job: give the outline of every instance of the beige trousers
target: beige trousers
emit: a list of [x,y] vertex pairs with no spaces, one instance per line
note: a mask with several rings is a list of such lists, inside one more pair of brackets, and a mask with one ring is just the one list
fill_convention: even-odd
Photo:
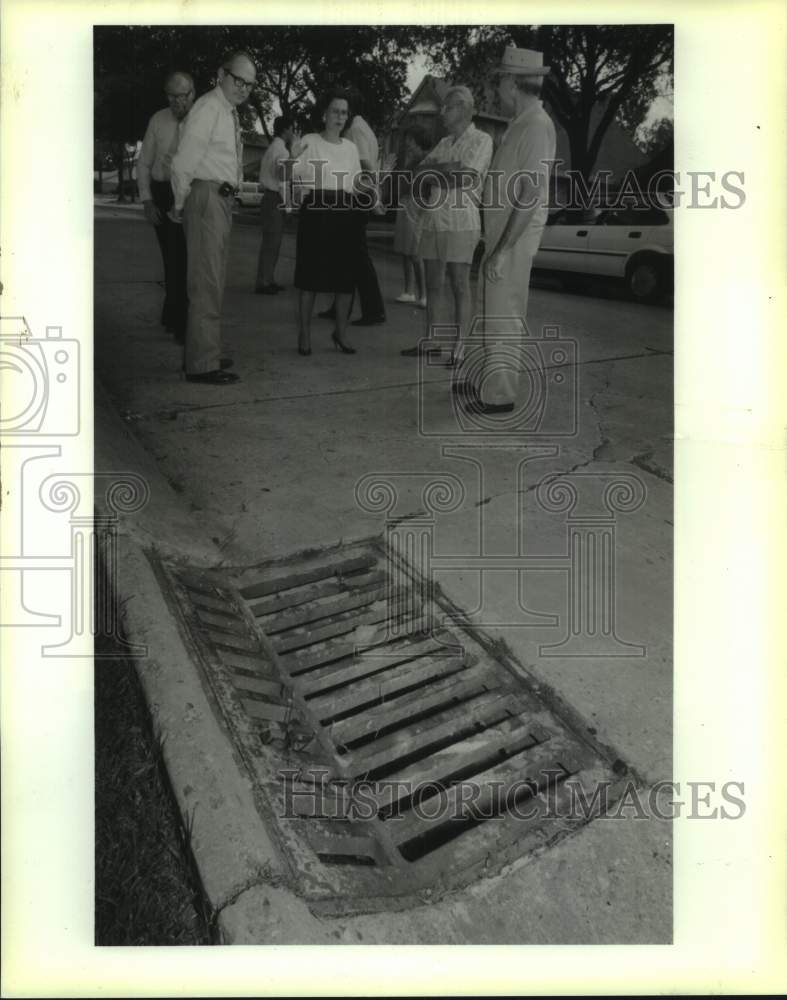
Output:
[[189,303],[185,350],[185,369],[187,374],[202,374],[219,369],[221,349],[221,314],[232,220],[232,200],[219,195],[216,185],[198,180],[194,181],[184,207],[184,224],[188,261],[187,284]]
[[516,403],[521,369],[519,344],[526,333],[526,320],[531,268],[540,238],[540,230],[535,239],[526,233],[508,253],[502,277],[494,283],[486,278],[486,257],[481,262],[479,276],[479,310],[483,317],[482,327],[484,342],[483,372],[479,387],[482,402],[492,404]]

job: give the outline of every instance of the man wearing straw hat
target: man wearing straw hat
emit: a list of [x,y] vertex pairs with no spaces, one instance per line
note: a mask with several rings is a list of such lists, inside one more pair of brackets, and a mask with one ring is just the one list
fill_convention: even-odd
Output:
[[[499,78],[498,91],[504,111],[512,117],[489,170],[483,202],[486,250],[479,277],[480,310],[484,318],[483,370],[477,386],[459,383],[466,397],[465,408],[472,414],[508,413],[514,410],[521,366],[511,360],[511,339],[524,333],[532,262],[540,243],[547,217],[549,169],[555,156],[556,140],[554,124],[544,109],[540,96],[543,79],[549,71],[540,52],[509,46],[505,51],[500,66],[493,71]],[[499,331],[509,350],[494,341],[495,331]]]

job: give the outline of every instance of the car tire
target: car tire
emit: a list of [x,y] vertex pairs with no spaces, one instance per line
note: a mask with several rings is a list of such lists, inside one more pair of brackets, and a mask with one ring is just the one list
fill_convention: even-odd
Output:
[[646,302],[652,302],[660,298],[664,288],[664,272],[662,264],[653,257],[642,257],[632,261],[629,265],[626,272],[626,286],[630,296],[637,301]]

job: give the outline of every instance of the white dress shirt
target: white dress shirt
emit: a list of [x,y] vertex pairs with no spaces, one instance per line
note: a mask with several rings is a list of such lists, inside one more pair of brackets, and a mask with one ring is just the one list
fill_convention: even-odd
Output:
[[286,144],[280,136],[275,136],[264,154],[260,165],[259,180],[260,185],[267,190],[281,193],[283,180],[280,170],[281,162],[288,159],[289,155]]
[[157,111],[150,119],[143,141],[137,167],[137,177],[141,201],[151,200],[150,181],[169,182],[171,175],[171,162],[178,145],[181,123],[168,107]]
[[298,158],[293,167],[293,179],[297,186],[306,189],[319,188],[327,190],[337,190],[352,191],[355,179],[361,168],[358,151],[354,143],[347,139],[343,139],[337,144],[326,141],[317,133],[312,133],[303,137]]
[[223,94],[222,89],[218,86],[197,100],[184,121],[179,144],[171,165],[171,177],[174,196],[174,209],[181,210],[190,192],[192,181],[196,179],[228,183],[236,188],[239,180],[239,163],[233,107]]

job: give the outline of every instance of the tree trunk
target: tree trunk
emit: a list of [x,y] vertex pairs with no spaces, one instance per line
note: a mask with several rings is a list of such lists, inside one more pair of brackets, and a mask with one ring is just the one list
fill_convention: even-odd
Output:
[[121,157],[117,162],[118,171],[117,200],[119,202],[124,202],[124,180],[123,161]]

